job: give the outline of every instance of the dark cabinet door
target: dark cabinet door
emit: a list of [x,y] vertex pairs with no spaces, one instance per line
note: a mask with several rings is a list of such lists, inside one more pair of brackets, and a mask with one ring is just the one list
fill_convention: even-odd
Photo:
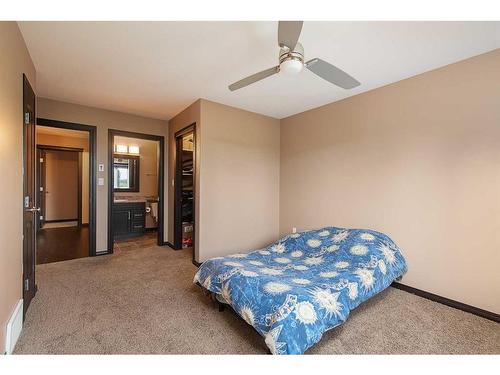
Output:
[[143,233],[145,229],[145,227],[144,222],[140,222],[134,221],[135,222],[131,222],[131,232],[136,233]]
[[115,239],[122,239],[139,236],[145,231],[145,203],[138,202],[136,203],[115,203],[113,206],[113,235]]
[[143,223],[145,220],[145,210],[141,210],[133,209],[135,210],[131,210],[131,217],[132,221],[135,221],[139,223]]
[[113,231],[115,236],[125,235],[130,233],[130,214],[131,214],[130,210],[114,210],[113,215]]
[[143,210],[132,210],[131,213],[132,218],[131,227],[131,232],[136,233],[140,234],[144,232],[145,228],[145,211]]

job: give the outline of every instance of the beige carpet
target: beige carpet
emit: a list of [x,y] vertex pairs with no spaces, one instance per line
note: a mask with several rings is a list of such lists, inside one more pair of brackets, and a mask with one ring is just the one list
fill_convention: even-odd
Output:
[[[29,310],[23,332],[15,350],[16,354],[41,353],[149,353],[196,354],[267,353],[263,340],[250,326],[228,309],[221,313],[192,281],[196,269],[191,263],[191,253],[153,246],[148,248],[132,248],[118,251],[114,255],[80,259],[37,266],[38,293]],[[313,354],[384,353],[453,353],[500,353],[500,324],[465,313],[393,288],[389,288],[354,311],[344,325],[326,333],[320,343],[307,352]]]

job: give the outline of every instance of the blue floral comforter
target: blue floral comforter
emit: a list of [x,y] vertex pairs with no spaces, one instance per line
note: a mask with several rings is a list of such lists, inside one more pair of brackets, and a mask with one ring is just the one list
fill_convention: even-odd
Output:
[[320,340],[324,332],[345,322],[351,310],[387,287],[397,278],[403,275],[407,268],[405,260],[396,244],[387,235],[371,230],[349,229],[327,227],[288,235],[262,250],[210,259],[201,265],[194,280],[233,308],[247,323],[251,325],[263,336],[272,354],[301,354]]

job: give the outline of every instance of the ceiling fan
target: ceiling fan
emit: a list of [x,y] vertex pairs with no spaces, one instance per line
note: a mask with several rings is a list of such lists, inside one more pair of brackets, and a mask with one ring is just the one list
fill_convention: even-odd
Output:
[[320,77],[333,84],[345,89],[350,89],[359,86],[360,82],[340,69],[325,61],[319,58],[314,58],[304,63],[304,51],[303,47],[298,41],[302,29],[303,21],[280,21],[278,28],[278,43],[280,48],[279,57],[279,65],[252,75],[229,85],[229,90],[234,91],[244,87],[275,74],[279,72],[289,75],[296,75],[305,67]]

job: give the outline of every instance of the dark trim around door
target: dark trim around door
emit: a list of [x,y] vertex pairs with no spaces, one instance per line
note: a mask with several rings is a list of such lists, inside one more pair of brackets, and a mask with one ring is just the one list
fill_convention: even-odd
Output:
[[[40,148],[46,150],[60,151],[77,152],[82,152],[85,150],[82,148],[64,147],[60,146],[48,145],[41,144],[37,144],[37,148]],[[45,126],[47,125],[42,125]]]
[[96,189],[97,165],[97,127],[91,125],[69,122],[55,120],[43,118],[37,118],[37,125],[45,126],[49,127],[83,131],[87,131],[89,134],[89,256],[96,256],[96,207],[97,193]]
[[36,193],[38,198],[37,200],[40,211],[36,225],[37,229],[38,230],[42,228],[45,222],[46,213],[45,210],[45,195],[40,191],[40,187],[44,187],[43,189],[45,190],[46,183],[45,170],[45,164],[40,163],[42,158],[45,161],[46,156],[45,151],[37,147],[37,158],[36,165],[37,163],[36,185],[37,189]]
[[158,246],[165,246],[164,235],[164,173],[165,137],[163,136],[141,133],[112,129],[108,129],[108,205],[107,209],[108,213],[108,229],[107,252],[109,254],[113,253],[113,229],[112,224],[113,210],[114,180],[113,167],[114,145],[114,136],[119,136],[157,141],[159,142],[159,158],[158,187],[158,233],[157,242]]

